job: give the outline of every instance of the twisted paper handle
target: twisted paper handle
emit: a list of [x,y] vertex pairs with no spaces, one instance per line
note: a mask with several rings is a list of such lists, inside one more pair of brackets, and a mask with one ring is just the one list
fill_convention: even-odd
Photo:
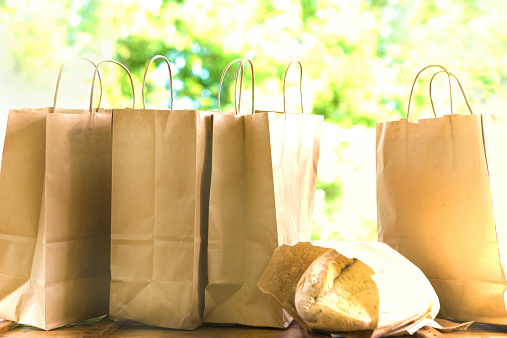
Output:
[[99,62],[96,67],[95,70],[92,81],[92,85],[90,97],[90,105],[89,109],[91,113],[93,105],[93,96],[95,77],[98,72],[99,67],[104,63],[112,63],[116,64],[120,66],[125,70],[129,77],[131,84],[132,91],[133,97],[133,104],[132,108],[135,108],[135,92],[133,80],[130,71],[124,65],[117,61],[113,60],[106,59]]
[[[239,62],[239,64],[236,78],[235,89],[235,112],[237,116],[240,110],[240,106],[242,90],[243,76],[243,65],[246,60],[250,63],[252,76],[252,114],[254,111],[254,89],[255,85],[254,76],[254,71],[253,64],[251,60],[246,58],[242,60],[236,59],[230,62],[225,68],[222,74],[219,86],[218,95],[218,112],[220,112],[220,107],[221,103],[220,97],[223,80],[227,71],[233,63]],[[238,98],[237,92],[238,80],[241,73],[239,96]]]
[[173,79],[170,64],[167,58],[161,55],[157,55],[152,58],[147,65],[144,73],[142,87],[142,91],[143,109],[145,109],[145,82],[147,73],[150,66],[153,61],[159,58],[162,58],[166,63],[168,67],[169,74],[170,80],[170,91],[171,89],[170,107],[171,111],[173,108],[173,100],[174,96],[173,89]]
[[[412,85],[412,86],[408,103],[407,112],[407,120],[409,120],[410,106],[412,97],[416,82],[421,73],[425,70],[432,67],[436,67],[441,68],[443,72],[447,73],[449,82],[450,103],[451,115],[452,113],[452,91],[451,84],[450,75],[446,68],[440,65],[429,65],[420,70],[417,74]],[[433,112],[435,117],[436,117],[436,113],[434,107],[433,102],[431,102]]]
[[[470,105],[464,90],[460,82],[456,76],[451,72],[449,72],[449,75],[453,77],[456,81],[458,85],[459,86],[463,96],[466,104],[471,115],[472,114],[473,116],[473,113]],[[444,72],[445,71],[439,71],[433,75],[430,81],[429,90],[429,92],[430,100],[433,107],[432,89],[432,85],[433,81],[436,76],[437,75]],[[452,109],[451,112],[452,114]]]
[[[220,105],[221,107],[221,98],[220,100],[221,93],[222,83],[223,85],[223,80],[227,71],[234,63],[239,62],[241,66],[241,60],[239,59],[235,59],[232,61],[224,68],[219,85],[218,94],[218,112],[222,111],[221,110]],[[235,106],[235,113],[237,114],[238,112],[236,98],[237,83],[236,82],[235,91],[235,102],[234,100]],[[241,67],[240,65],[238,68],[238,72]]]
[[289,69],[294,62],[298,63],[300,67],[300,86],[301,110],[301,114],[304,114],[303,109],[303,96],[302,92],[303,72],[303,67],[301,61],[300,61],[296,59],[291,61],[287,67],[283,77],[283,103],[284,113],[286,113],[286,80]]
[[254,112],[254,89],[255,85],[254,72],[254,68],[252,60],[248,58],[244,58],[243,61],[242,59],[238,68],[236,79],[236,87],[240,73],[240,68],[241,70],[241,76],[240,87],[239,96],[238,109],[236,113],[236,114],[240,114],[241,104],[241,98],[243,79],[243,73],[244,75],[243,69],[243,65],[245,61],[248,61],[250,65],[251,70],[252,82],[252,115]]
[[[75,56],[77,57],[73,57],[69,58],[63,62],[60,68],[57,79],[55,91],[53,104],[52,113],[54,113],[56,108],[57,97],[63,69],[66,63],[71,60],[83,60],[88,62],[92,64],[95,70],[96,64],[92,61],[89,59],[82,57]],[[98,73],[98,77],[100,86],[100,93],[98,106],[101,106],[100,105],[102,98],[102,83],[100,75],[100,73]]]

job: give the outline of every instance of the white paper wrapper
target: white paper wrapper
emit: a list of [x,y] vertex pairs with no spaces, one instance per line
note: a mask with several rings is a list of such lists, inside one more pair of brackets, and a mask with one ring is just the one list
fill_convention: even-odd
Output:
[[[386,244],[378,242],[368,242],[332,241],[328,242],[318,241],[311,243],[318,246],[333,248],[343,255],[349,258],[357,258],[372,268],[376,273],[371,276],[377,285],[379,292],[379,322],[371,337],[382,337],[405,334],[412,334],[421,328],[433,322],[440,309],[440,305],[438,297],[428,280],[419,268]],[[355,333],[336,333],[333,337],[357,337]]]

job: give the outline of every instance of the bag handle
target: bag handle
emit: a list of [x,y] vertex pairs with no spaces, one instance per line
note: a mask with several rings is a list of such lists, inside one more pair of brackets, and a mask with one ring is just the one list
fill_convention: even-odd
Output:
[[302,64],[300,60],[294,59],[288,65],[284,74],[283,79],[283,101],[284,113],[286,113],[286,79],[289,69],[294,62],[298,63],[300,67],[300,88],[301,108],[301,113],[299,114],[304,114],[303,107],[303,96],[302,92],[303,72],[303,68]]
[[[243,65],[246,60],[250,63],[252,75],[252,114],[254,111],[254,84],[255,86],[254,77],[254,71],[253,64],[251,60],[246,58],[242,60],[236,59],[230,62],[225,68],[222,74],[219,86],[218,95],[218,112],[220,112],[220,95],[224,77],[227,71],[233,63],[239,62],[240,64],[238,68],[236,79],[235,90],[235,112],[238,116],[240,107],[239,107],[241,100],[242,87],[243,77]],[[237,93],[237,86],[240,73],[241,74],[239,97],[239,99]],[[238,105],[237,97],[239,101]]]
[[238,111],[235,113],[240,115],[241,103],[241,98],[243,79],[244,72],[243,71],[243,64],[247,61],[249,62],[251,70],[252,80],[252,115],[254,112],[254,89],[255,85],[254,72],[254,68],[252,60],[248,58],[243,58],[245,59],[242,59],[238,68],[236,79],[236,87],[240,73],[240,68],[241,70],[241,74],[240,89],[239,94]]
[[[460,82],[456,76],[451,72],[449,72],[449,75],[453,77],[457,83],[460,88],[461,91],[466,104],[471,115],[473,115],[473,113],[470,105],[464,90]],[[433,81],[436,76],[437,75],[444,72],[445,71],[437,71],[432,77],[430,81],[429,88],[429,94],[432,105],[433,107],[432,89],[432,85]]]
[[[83,57],[75,56],[77,57],[72,57],[65,60],[62,64],[59,71],[57,80],[56,85],[53,104],[53,107],[51,112],[53,113],[55,112],[58,93],[63,69],[66,63],[71,60],[83,60],[88,62],[92,64],[95,70],[96,64],[92,61],[89,59]],[[101,106],[100,105],[102,98],[102,83],[100,73],[98,73],[98,77],[100,85],[100,93],[98,106]]]
[[[409,120],[410,106],[411,101],[416,82],[421,73],[425,70],[432,67],[436,67],[441,68],[443,72],[447,73],[448,77],[449,85],[450,101],[450,105],[451,113],[452,115],[452,91],[451,84],[450,75],[446,68],[440,65],[429,65],[420,70],[417,74],[412,85],[412,86],[408,103],[407,112],[407,120]],[[432,109],[435,117],[436,117],[436,114],[433,103],[431,100]]]
[[165,56],[160,55],[156,55],[151,59],[147,65],[144,73],[142,87],[142,91],[143,109],[147,109],[145,107],[145,82],[147,73],[150,66],[153,61],[159,58],[162,58],[166,63],[168,67],[169,74],[170,80],[171,98],[170,99],[170,108],[172,111],[173,107],[173,100],[174,96],[173,89],[173,80],[171,68],[170,64],[168,60]]
[[133,80],[130,72],[127,67],[124,66],[124,65],[117,61],[108,59],[104,59],[106,60],[101,60],[97,65],[95,69],[94,75],[92,79],[92,85],[90,97],[90,105],[89,109],[91,113],[92,112],[93,96],[95,77],[98,72],[99,67],[104,63],[112,63],[116,64],[120,66],[125,70],[129,77],[131,84],[132,92],[133,104],[132,108],[135,108],[135,92]]
[[[225,68],[223,71],[219,85],[218,94],[218,112],[220,112],[221,99],[220,99],[222,84],[223,84],[223,80],[227,71],[230,67],[232,65],[237,62],[240,62],[240,66],[238,66],[238,72],[241,67],[241,60],[239,59],[235,59],[229,63]],[[235,91],[235,113],[237,113],[238,112],[236,98],[237,84],[236,82]]]

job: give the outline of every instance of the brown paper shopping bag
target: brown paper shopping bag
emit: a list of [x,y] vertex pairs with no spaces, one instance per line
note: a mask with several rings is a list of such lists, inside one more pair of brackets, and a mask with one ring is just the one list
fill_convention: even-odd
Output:
[[[208,153],[210,130],[210,112],[194,110],[114,109],[113,114],[113,129],[112,146],[113,152],[112,183],[111,281],[110,316],[115,320],[130,320],[161,327],[185,329],[194,329],[200,326],[204,304],[204,288],[206,284],[206,267],[205,254],[210,171]],[[146,71],[152,62],[157,56],[148,63]],[[169,61],[164,58],[170,69]]]
[[[208,285],[206,289],[204,321],[218,323],[234,323],[253,326],[286,327],[292,320],[272,298],[262,293],[256,285],[276,247],[281,244],[291,244],[310,240],[313,200],[315,191],[316,175],[322,120],[319,116],[256,111],[252,114],[214,114],[212,120],[212,168],[210,192],[208,241]],[[253,88],[253,67],[249,59],[251,67]]]
[[109,266],[111,167],[111,115],[102,110],[96,111],[53,108],[39,109],[13,109],[9,111],[0,178],[0,318],[34,326],[47,330],[106,314],[108,309],[110,271]]
[[376,132],[378,231],[379,240],[391,246],[414,263],[425,273],[440,298],[441,306],[439,317],[455,320],[507,324],[507,314],[504,297],[507,284],[504,273],[507,245],[506,199],[507,187],[507,170],[504,149],[506,143],[505,134],[499,133],[490,116],[485,114],[456,115],[452,113],[451,101],[451,115],[411,121],[407,118],[397,121],[378,123]]

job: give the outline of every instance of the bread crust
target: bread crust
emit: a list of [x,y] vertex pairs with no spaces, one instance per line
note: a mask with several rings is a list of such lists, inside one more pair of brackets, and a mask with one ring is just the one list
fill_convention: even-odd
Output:
[[297,286],[295,296],[295,304],[298,315],[311,329],[329,332],[341,332],[365,330],[373,330],[378,326],[379,310],[379,296],[376,284],[370,277],[375,272],[360,260],[350,259],[340,254],[335,250],[330,250],[318,257],[308,268],[302,276]]
[[282,245],[276,248],[265,271],[259,279],[258,286],[261,291],[272,296],[298,323],[302,327],[308,330],[311,330],[302,319],[298,316],[294,302],[296,289],[298,283],[301,277],[311,263],[326,251],[335,250],[312,245],[310,242],[301,242],[294,245]]

